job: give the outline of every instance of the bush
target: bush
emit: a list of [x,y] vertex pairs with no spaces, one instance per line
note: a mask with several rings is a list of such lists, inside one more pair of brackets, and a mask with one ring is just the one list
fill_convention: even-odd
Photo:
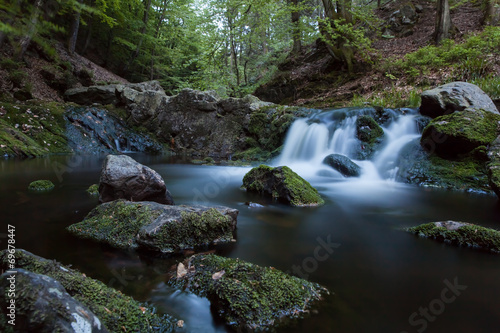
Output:
[[23,71],[19,70],[14,70],[9,73],[9,80],[13,83],[15,87],[21,87],[23,82],[27,78],[27,74]]

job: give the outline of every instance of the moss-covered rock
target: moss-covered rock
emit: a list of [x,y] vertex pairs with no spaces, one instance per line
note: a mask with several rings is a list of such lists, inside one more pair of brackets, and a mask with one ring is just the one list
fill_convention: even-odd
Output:
[[356,125],[357,135],[358,139],[368,144],[372,144],[376,143],[378,139],[384,135],[384,131],[371,116],[365,115],[361,115],[356,120]]
[[169,206],[151,202],[132,202],[119,200],[100,205],[90,212],[83,221],[72,225],[67,228],[69,232],[79,237],[90,239],[124,249],[143,249],[165,253],[177,252],[181,250],[207,246],[213,244],[229,242],[233,241],[233,231],[235,230],[238,211],[225,207],[185,206]]
[[453,158],[468,153],[481,146],[486,146],[496,139],[500,132],[500,114],[474,109],[465,109],[465,110],[438,117],[431,121],[422,134],[421,144],[424,148],[432,153],[436,153],[441,156],[447,158]]
[[414,227],[408,228],[407,231],[422,237],[429,238],[454,245],[471,247],[493,252],[496,253],[500,253],[500,231],[476,225],[469,223],[449,221],[444,222],[435,222],[424,224]]
[[252,169],[243,177],[243,188],[250,192],[255,192],[266,196],[270,196],[277,201],[294,206],[318,206],[324,204],[324,201],[319,194],[317,190],[313,187],[305,180],[286,166],[282,166],[274,168],[265,165],[261,165]]
[[405,146],[401,151],[397,161],[398,171],[396,176],[396,180],[402,182],[427,187],[437,187],[461,191],[491,193],[491,189],[489,185],[485,159],[479,158],[474,154],[470,154],[459,159],[450,160],[444,159],[434,154],[430,154],[423,149],[419,143],[419,139],[416,139]]
[[[18,249],[14,255],[16,262],[15,266],[35,273],[45,275],[56,280],[65,288],[66,292],[76,300],[82,303],[100,319],[102,324],[111,332],[173,332],[176,320],[168,315],[157,315],[155,309],[147,304],[138,302],[116,290],[108,287],[101,282],[91,278],[73,269],[68,268],[53,260],[48,260],[37,256],[24,250]],[[3,249],[0,253],[0,266],[2,270],[9,270],[9,252]],[[22,292],[23,288],[19,286],[17,290]]]
[[199,296],[207,297],[213,306],[226,323],[236,329],[253,330],[263,330],[280,324],[280,320],[287,318],[296,318],[304,314],[314,302],[321,299],[322,294],[328,294],[327,290],[319,285],[296,277],[291,276],[271,267],[262,267],[237,259],[225,258],[215,255],[195,255],[178,264],[176,276],[168,282],[174,286],[188,289]]
[[36,180],[38,181],[34,181],[29,184],[28,189],[32,191],[48,191],[52,190],[55,186],[50,180]]
[[[2,317],[0,321],[0,330],[5,333],[12,332],[79,332],[79,328],[87,328],[86,332],[97,333],[104,333],[108,331],[96,316],[83,304],[69,295],[61,284],[53,278],[35,273],[22,269],[18,269],[9,271],[0,276],[0,299]],[[15,313],[10,314],[9,305],[12,309],[11,299],[15,301]],[[14,296],[9,291],[11,284],[16,286]]]
[[99,186],[98,184],[94,184],[90,186],[89,187],[86,191],[88,191],[86,192],[93,196],[98,196],[99,194],[99,190],[98,192]]
[[494,192],[500,197],[500,136],[490,145],[488,153],[487,152],[489,161],[487,165],[489,183]]

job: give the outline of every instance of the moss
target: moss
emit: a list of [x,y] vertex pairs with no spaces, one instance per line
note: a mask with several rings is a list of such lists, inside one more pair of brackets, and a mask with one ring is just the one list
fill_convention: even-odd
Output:
[[94,184],[92,185],[86,190],[87,192],[88,193],[93,196],[98,196],[99,194],[99,186],[98,184]]
[[316,206],[324,204],[323,200],[316,189],[310,185],[310,183],[305,180],[286,166],[274,168],[265,165],[262,165],[249,171],[243,178],[243,186],[247,191],[254,192],[273,197],[273,199],[295,206]]
[[434,239],[441,242],[449,243],[453,245],[464,246],[482,249],[496,253],[500,253],[500,231],[468,223],[458,223],[449,221],[447,222],[428,223],[414,227],[408,228],[407,231],[422,237]]
[[383,130],[371,116],[366,115],[362,115],[357,118],[356,123],[357,133],[357,137],[362,141],[369,144],[374,144],[378,139],[384,135]]
[[421,144],[427,149],[437,153],[444,157],[455,157],[462,154],[466,154],[481,146],[486,146],[496,139],[500,130],[500,115],[482,110],[466,109],[465,110],[438,117],[432,120],[424,130],[422,135]]
[[[17,268],[22,268],[35,273],[49,276],[60,282],[69,294],[89,308],[101,321],[110,332],[173,332],[175,319],[167,315],[155,315],[155,309],[147,304],[138,302],[116,290],[108,287],[101,282],[86,276],[76,270],[66,267],[55,261],[41,258],[23,250],[17,249],[15,255]],[[0,253],[0,264],[3,270],[8,270],[8,251],[3,249]]]
[[184,249],[202,246],[207,246],[213,243],[217,243],[230,242],[233,238],[231,223],[231,218],[222,214],[214,208],[210,209],[200,214],[195,212],[181,212],[180,219],[170,221],[169,223],[163,224],[159,231],[155,234],[155,242],[158,246],[158,249],[163,252],[175,252]]
[[246,150],[242,152],[235,153],[233,156],[234,159],[245,161],[260,161],[262,162],[267,160],[271,157],[271,153],[262,149],[259,147],[255,147]]
[[29,184],[28,189],[34,191],[48,191],[52,190],[55,186],[50,180],[36,180],[38,181],[34,181]]
[[71,152],[65,135],[65,124],[63,115],[64,111],[64,105],[54,102],[50,103],[40,102],[36,104],[27,103],[23,104],[15,104],[0,102],[0,109],[5,113],[0,119],[0,154],[8,156],[29,157],[34,157],[58,153],[67,153]]
[[138,247],[135,238],[141,227],[152,222],[159,216],[159,212],[154,212],[146,205],[139,203],[128,204],[122,200],[118,200],[100,205],[90,212],[83,221],[69,226],[67,229],[69,232],[86,239],[91,239],[100,242],[107,243],[115,247],[125,249]]
[[186,260],[184,267],[190,267],[188,274],[169,281],[171,285],[178,287],[188,287],[190,291],[200,296],[207,297],[225,322],[235,328],[254,329],[264,329],[278,325],[280,320],[286,317],[295,318],[302,316],[311,306],[313,302],[321,299],[321,294],[327,294],[327,290],[316,283],[312,283],[296,277],[290,276],[272,267],[261,267],[238,259],[226,258],[215,255],[196,255]]

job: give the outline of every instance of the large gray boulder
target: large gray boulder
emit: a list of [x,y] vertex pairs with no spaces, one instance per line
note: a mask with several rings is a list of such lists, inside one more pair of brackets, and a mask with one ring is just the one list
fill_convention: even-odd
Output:
[[421,102],[420,113],[433,118],[458,111],[462,111],[468,108],[482,109],[489,112],[500,113],[489,96],[477,86],[473,84],[465,82],[453,82],[430,90],[424,91],[421,95]]
[[323,161],[323,163],[329,165],[334,169],[339,172],[345,177],[359,177],[361,174],[361,168],[355,163],[345,155],[337,154],[331,154],[326,157]]
[[117,96],[116,91],[117,87],[122,85],[107,85],[105,86],[95,86],[76,88],[70,89],[65,92],[64,96],[65,100],[73,102],[78,104],[85,105],[90,105],[94,103],[98,103],[103,105],[112,104],[116,104],[119,100]]
[[[15,296],[8,298],[8,293],[0,292],[0,302],[4,318],[11,322],[3,327],[4,321],[0,319],[0,331],[8,331],[10,324],[15,323],[11,327],[16,332],[71,332],[86,333],[109,332],[96,316],[83,304],[69,295],[65,288],[57,281],[49,276],[37,274],[23,269],[16,269],[16,271],[8,271],[0,276],[0,289],[4,292],[12,289]],[[12,306],[11,300],[14,300],[15,311],[11,313],[8,306]]]
[[164,205],[152,202],[134,202],[119,200],[102,204],[91,211],[83,221],[69,226],[68,231],[79,237],[105,243],[117,248],[128,249],[140,249],[164,253],[172,253],[199,247],[203,247],[214,244],[227,243],[233,241],[233,233],[236,227],[238,210],[220,206],[211,207],[201,206],[174,206]]
[[99,201],[102,203],[120,199],[124,199],[132,201],[154,201],[162,204],[173,205],[174,202],[170,193],[166,188],[165,182],[157,172],[148,167],[137,162],[130,157],[125,155],[108,155],[105,160],[102,168],[99,187]]

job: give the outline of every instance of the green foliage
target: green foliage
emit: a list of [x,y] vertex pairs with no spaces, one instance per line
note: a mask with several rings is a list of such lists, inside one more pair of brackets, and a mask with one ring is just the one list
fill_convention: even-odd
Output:
[[21,87],[23,83],[26,79],[28,75],[27,74],[25,71],[19,70],[14,70],[10,72],[8,77],[15,87]]
[[28,189],[32,191],[48,191],[52,190],[55,186],[50,180],[36,180],[38,181],[34,181],[29,184]]

